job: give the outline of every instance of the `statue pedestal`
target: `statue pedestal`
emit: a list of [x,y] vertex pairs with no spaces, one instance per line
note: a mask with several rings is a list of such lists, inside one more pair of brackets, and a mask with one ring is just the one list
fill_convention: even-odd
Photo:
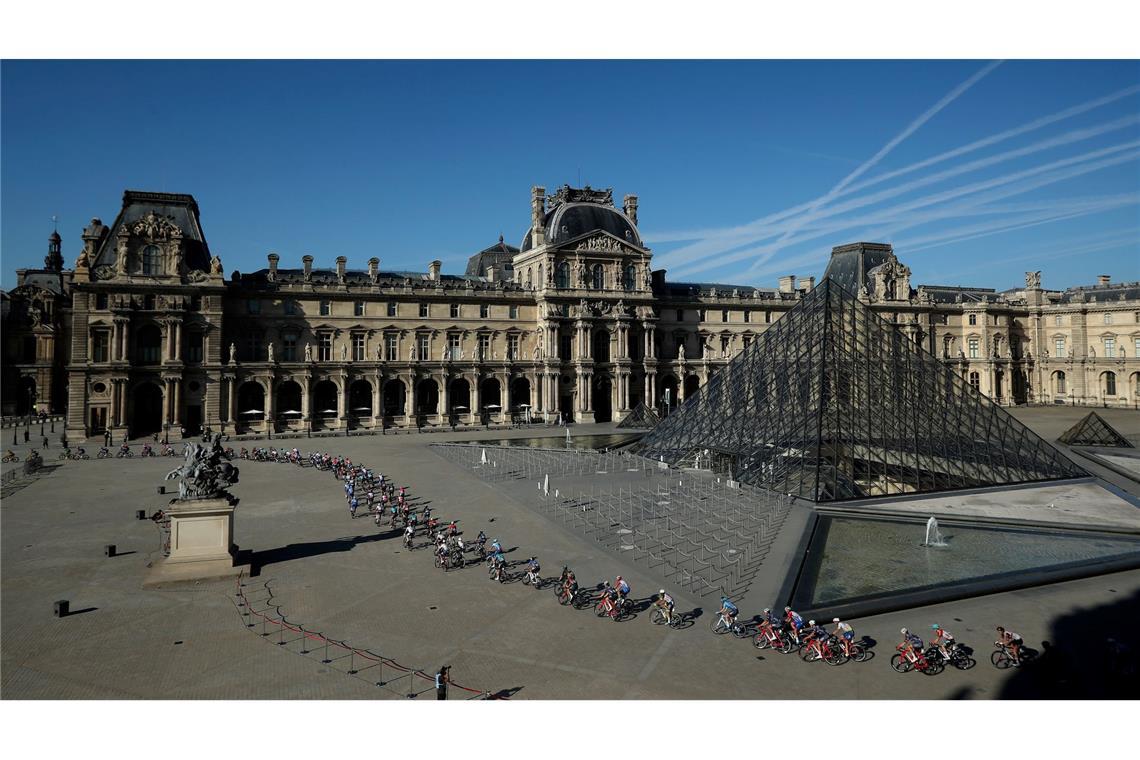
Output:
[[226,494],[219,497],[204,499],[172,500],[166,511],[170,518],[170,554],[152,566],[144,585],[148,586],[180,581],[222,578],[236,576],[244,567],[235,565],[236,547],[233,542],[233,520],[237,499]]

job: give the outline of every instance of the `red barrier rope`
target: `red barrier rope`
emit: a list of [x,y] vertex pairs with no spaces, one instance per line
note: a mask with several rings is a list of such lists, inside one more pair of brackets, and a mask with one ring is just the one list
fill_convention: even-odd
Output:
[[[367,660],[391,667],[404,673],[408,673],[421,679],[434,682],[435,677],[427,674],[420,670],[406,667],[391,659],[352,647],[316,632],[306,631],[299,626],[295,627],[285,622],[283,618],[275,618],[252,609],[243,588],[244,569],[237,578],[237,596],[241,601],[248,615],[258,617],[265,623],[269,623],[302,635],[306,639],[319,641],[326,645],[333,645]],[[487,699],[495,700],[510,699],[505,696],[493,695],[490,691],[471,688],[449,681],[450,686],[472,694],[482,694]]]

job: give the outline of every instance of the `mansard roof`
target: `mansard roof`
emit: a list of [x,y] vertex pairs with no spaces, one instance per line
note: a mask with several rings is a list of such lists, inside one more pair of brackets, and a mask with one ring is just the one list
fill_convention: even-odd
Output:
[[[482,276],[440,274],[439,281],[445,289],[488,289],[521,290],[519,286],[513,282],[495,281]],[[436,282],[427,273],[396,270],[378,272],[376,282],[379,287],[403,287],[410,281],[413,288],[435,288]],[[328,268],[312,268],[309,282],[314,285],[338,285],[339,279],[336,270]],[[256,287],[270,284],[270,269],[265,268],[249,273],[241,273],[239,281],[242,286]],[[290,285],[305,283],[304,269],[289,269],[277,268],[275,283]],[[372,281],[366,270],[345,270],[345,284],[357,286],[372,286]]]
[[489,267],[493,266],[506,268],[506,265],[511,265],[515,254],[519,253],[519,249],[504,243],[504,236],[500,236],[497,243],[471,256],[468,260],[465,274],[469,276],[483,276]]
[[120,228],[133,224],[152,212],[158,216],[177,225],[181,230],[184,249],[184,260],[188,269],[209,270],[211,256],[199,219],[199,209],[193,195],[126,190],[123,195],[122,208],[100,243],[94,261],[90,263],[92,270],[103,265],[114,266],[116,262],[115,244]]

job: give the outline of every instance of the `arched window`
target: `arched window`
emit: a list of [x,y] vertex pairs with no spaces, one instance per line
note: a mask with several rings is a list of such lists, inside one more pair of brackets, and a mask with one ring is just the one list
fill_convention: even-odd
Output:
[[630,264],[625,267],[623,275],[623,288],[627,291],[631,291],[635,289],[635,275],[636,271],[634,265]]
[[544,278],[544,269],[543,264],[540,263],[538,266],[537,277],[537,286],[540,288],[545,288],[546,282]]
[[596,290],[601,290],[605,288],[604,277],[604,267],[600,264],[595,264],[592,269],[592,287]]
[[142,252],[142,273],[145,275],[157,275],[161,273],[161,252],[158,246],[154,245],[147,245]]
[[556,266],[555,285],[559,288],[570,288],[570,268],[568,262],[561,262]]
[[1103,376],[1104,380],[1104,392],[1106,396],[1116,396],[1116,377],[1115,373],[1110,371],[1111,372],[1105,372]]
[[532,275],[532,268],[528,267],[526,271],[526,285],[529,289],[533,284]]
[[1054,392],[1058,395],[1062,395],[1066,393],[1066,374],[1062,371],[1058,371],[1054,373]]

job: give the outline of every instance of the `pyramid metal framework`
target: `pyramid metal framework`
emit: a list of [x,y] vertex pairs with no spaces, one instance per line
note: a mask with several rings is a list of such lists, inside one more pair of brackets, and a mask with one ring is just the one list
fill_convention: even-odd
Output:
[[929,354],[828,277],[636,445],[635,452],[676,465],[709,468],[749,484],[821,502],[910,493],[919,493],[1081,477],[1088,474]]
[[1090,413],[1059,437],[1059,441],[1068,445],[1116,447],[1121,448],[1134,448],[1133,444],[1125,438],[1094,411]]
[[638,429],[649,429],[654,427],[660,423],[661,419],[657,412],[642,402],[629,413],[621,422],[616,425],[616,428],[621,429],[635,428]]

